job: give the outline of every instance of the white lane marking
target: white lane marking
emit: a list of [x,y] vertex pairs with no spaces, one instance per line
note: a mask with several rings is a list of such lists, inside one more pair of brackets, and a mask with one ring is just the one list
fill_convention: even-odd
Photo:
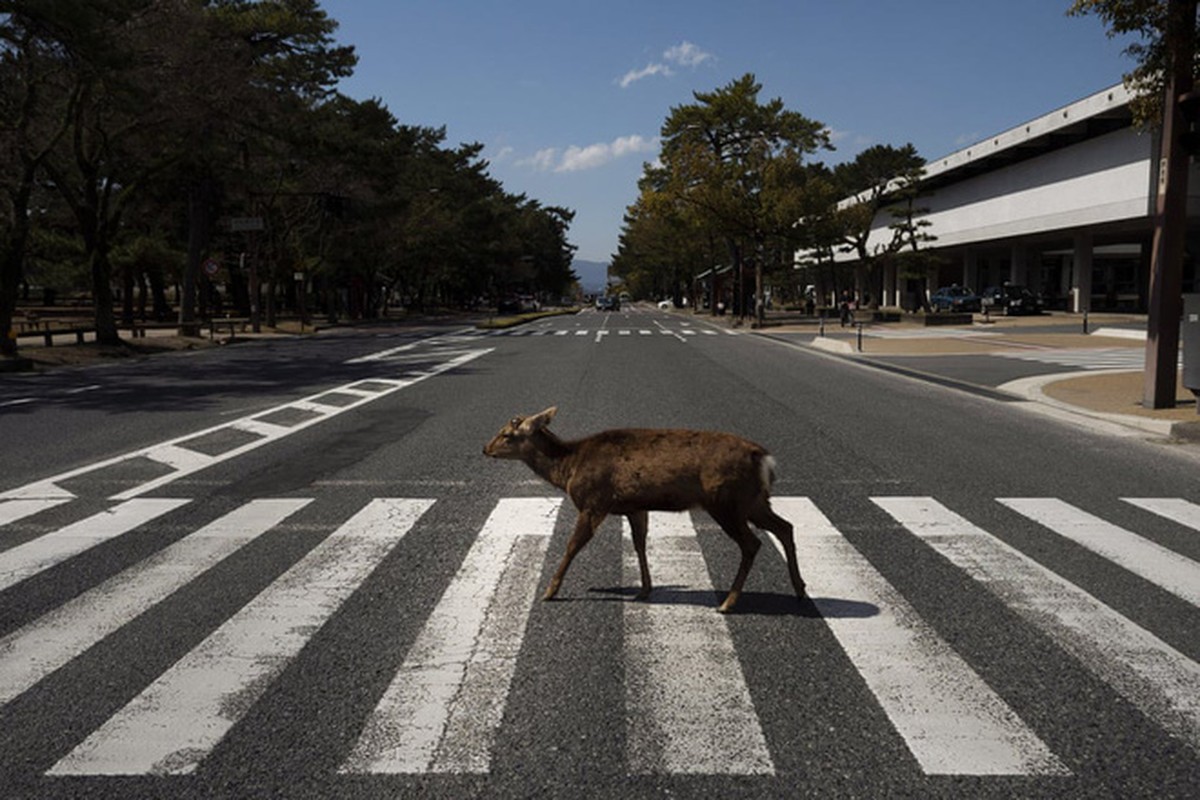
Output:
[[359,364],[382,360],[389,360],[393,355],[412,350],[419,347],[436,347],[469,341],[471,337],[464,335],[474,331],[470,328],[464,328],[449,333],[412,342],[406,344],[346,360],[343,364]]
[[0,640],[0,705],[7,703],[105,637],[123,626],[249,542],[310,502],[306,499],[262,499],[252,501],[222,517],[30,623]]
[[38,398],[34,397],[28,397],[24,398],[19,398],[2,402],[0,402],[0,407],[16,406],[34,403],[38,401]]
[[368,721],[355,747],[340,773],[488,773],[492,751],[548,544],[562,500],[558,498],[506,498],[498,503]]
[[[489,348],[461,352],[455,350],[453,356],[422,371],[408,373],[403,377],[394,379],[382,378],[360,379],[341,387],[330,388],[308,397],[256,412],[241,418],[202,430],[191,432],[171,440],[80,467],[42,480],[0,493],[0,500],[60,497],[75,497],[57,483],[132,459],[144,458],[171,465],[173,471],[112,496],[116,500],[127,500],[153,490],[212,465],[231,459],[435,376],[456,368],[493,351]],[[262,436],[213,457],[179,447],[187,441],[228,429],[246,430],[261,418],[283,411],[296,409],[312,412],[312,416],[289,427],[275,426],[262,430]],[[352,394],[356,398],[345,405],[330,405],[320,402],[320,397],[340,392]],[[373,391],[356,388],[361,384],[378,384],[383,388]]]
[[[771,504],[795,527],[798,558],[813,601],[846,654],[865,681],[926,775],[1062,775],[1070,772],[1012,710],[829,521],[810,499],[802,497],[774,497]],[[836,596],[874,605],[878,612],[868,616],[839,616]],[[783,554],[782,548],[774,536],[767,536]]]
[[[626,660],[627,755],[630,771],[635,774],[774,774],[774,766],[734,647],[726,618],[714,611],[718,601],[689,514],[650,513],[650,562],[658,587],[647,602],[629,602],[624,605]],[[631,544],[625,543],[624,582],[640,586],[640,572]],[[669,587],[683,587],[690,597],[671,598]]]
[[1200,606],[1200,563],[1079,509],[1055,498],[997,498],[1000,503],[1157,585],[1194,605]]
[[71,498],[60,498],[0,501],[0,527],[7,525],[66,502]]
[[48,771],[50,775],[121,774],[149,774],[170,775],[191,773],[285,668],[322,624],[329,619],[434,502],[415,499],[375,499],[319,544]]
[[601,329],[596,331],[595,343],[600,343],[602,337],[607,335],[611,332],[605,329]]
[[1180,498],[1121,498],[1126,502],[1200,532],[1200,506]]
[[1035,626],[1152,720],[1200,751],[1200,665],[1065,579],[928,497],[879,497],[871,500],[949,561],[983,585],[1029,623]]
[[115,537],[119,536],[187,503],[189,499],[139,499],[124,503],[0,553],[0,589],[4,589]]

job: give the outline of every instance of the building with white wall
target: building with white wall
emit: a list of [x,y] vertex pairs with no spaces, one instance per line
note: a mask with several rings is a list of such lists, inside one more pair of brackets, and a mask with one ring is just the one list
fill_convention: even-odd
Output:
[[[1128,92],[1119,84],[927,164],[919,206],[927,209],[928,232],[938,238],[926,247],[938,253],[941,264],[929,275],[928,288],[960,283],[978,291],[1005,282],[1026,285],[1044,295],[1049,307],[1071,310],[1146,310],[1159,147],[1156,133],[1137,131],[1132,125]],[[911,307],[919,282],[903,279],[893,266],[884,270],[881,299],[883,305]],[[1189,234],[1184,291],[1200,291],[1192,255],[1200,251],[1200,238]],[[891,239],[891,214],[882,211],[875,219],[870,247]],[[1188,216],[1195,219],[1200,234],[1200,181],[1192,180]],[[838,253],[838,262],[854,262],[854,254]]]

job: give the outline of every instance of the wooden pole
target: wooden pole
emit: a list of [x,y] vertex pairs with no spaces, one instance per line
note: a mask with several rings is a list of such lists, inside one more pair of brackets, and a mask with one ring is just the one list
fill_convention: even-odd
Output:
[[1186,239],[1189,159],[1183,145],[1182,136],[1187,124],[1181,113],[1179,97],[1191,90],[1197,0],[1169,0],[1166,42],[1170,62],[1163,102],[1163,116],[1150,281],[1143,405],[1149,408],[1174,408],[1178,365],[1179,327],[1182,310],[1182,266]]

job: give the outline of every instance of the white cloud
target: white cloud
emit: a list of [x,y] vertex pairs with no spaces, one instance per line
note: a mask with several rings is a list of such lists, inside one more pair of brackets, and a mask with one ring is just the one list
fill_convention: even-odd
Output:
[[714,56],[710,53],[703,51],[696,45],[685,40],[681,43],[668,49],[663,56],[665,60],[686,67],[695,67]]
[[532,156],[528,158],[519,160],[515,162],[517,166],[526,166],[531,167],[536,171],[547,171],[553,168],[557,155],[557,150],[554,148],[545,148],[538,151]]
[[574,172],[594,169],[613,161],[633,154],[656,152],[659,147],[658,137],[649,138],[638,135],[632,135],[618,138],[610,142],[601,142],[584,146],[572,145],[560,152],[557,148],[547,148],[540,150],[531,157],[515,162],[520,166],[526,166],[540,172],[552,171],[557,173]]
[[668,48],[663,54],[662,59],[669,63],[653,62],[641,69],[628,72],[617,81],[623,89],[636,82],[645,78],[657,75],[669,77],[676,73],[669,65],[694,69],[706,60],[715,58],[712,54],[704,51],[694,44],[685,40],[679,44]]
[[631,84],[644,78],[660,74],[667,76],[674,74],[665,64],[657,63],[652,63],[640,70],[634,70],[627,73],[618,81],[621,88],[626,88]]

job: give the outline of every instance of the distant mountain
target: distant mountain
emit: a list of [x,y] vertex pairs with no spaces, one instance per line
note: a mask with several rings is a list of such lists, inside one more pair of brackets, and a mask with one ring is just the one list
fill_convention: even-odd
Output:
[[608,263],[575,259],[572,264],[572,269],[578,277],[582,288],[585,293],[595,293],[604,291],[607,283],[607,277]]

